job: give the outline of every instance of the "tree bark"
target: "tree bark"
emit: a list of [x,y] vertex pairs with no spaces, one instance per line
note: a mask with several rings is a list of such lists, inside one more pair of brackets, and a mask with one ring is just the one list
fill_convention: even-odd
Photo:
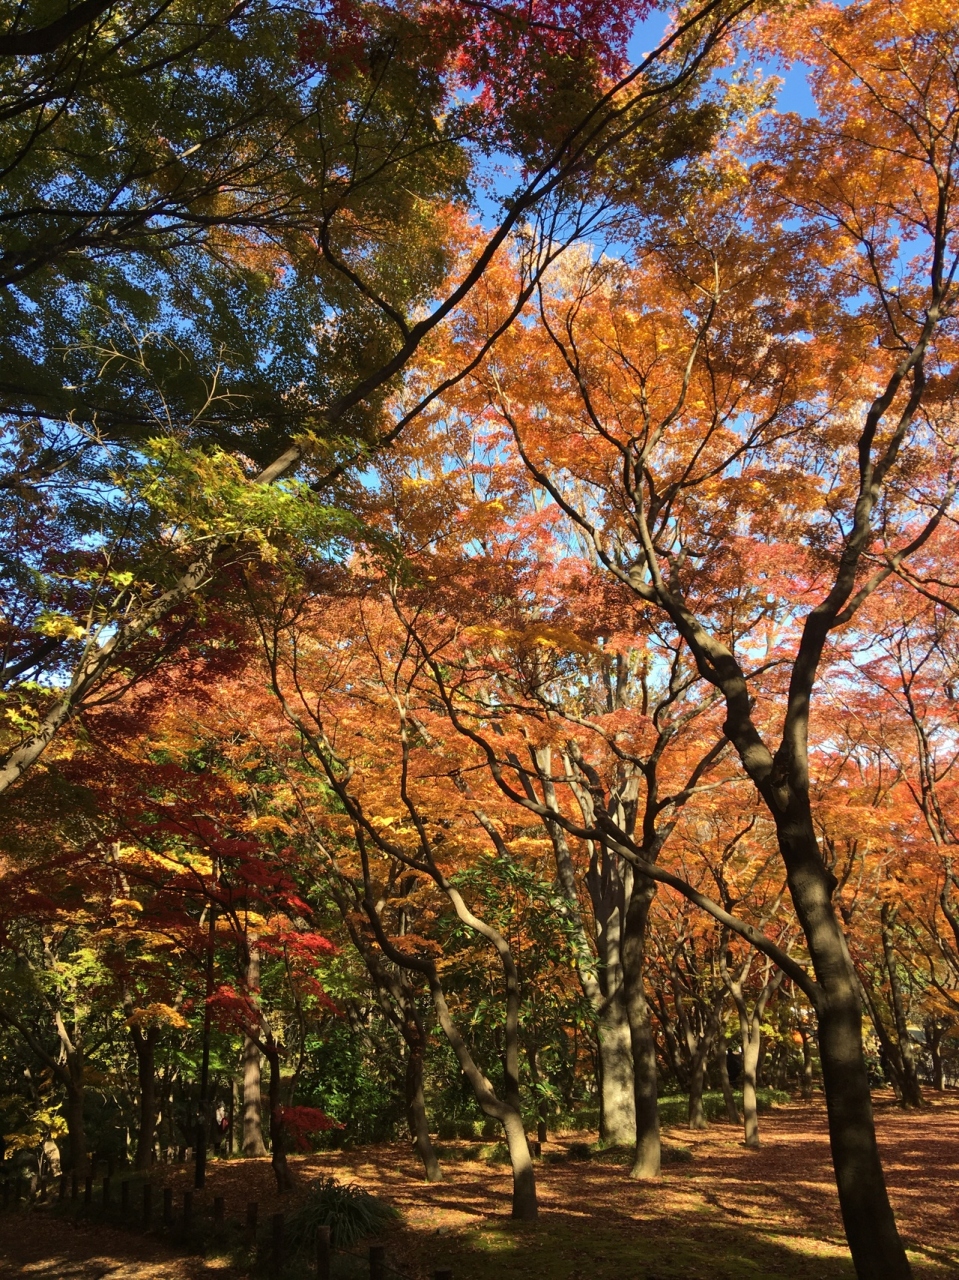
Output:
[[423,1083],[424,1065],[424,1037],[417,1033],[423,1030],[414,1024],[411,1029],[406,1025],[414,1021],[408,1016],[404,1021],[404,1037],[408,1048],[405,1078],[407,1113],[408,1122],[415,1149],[423,1163],[426,1179],[429,1183],[443,1181],[443,1174],[431,1140],[426,1112]]
[[705,1081],[705,1073],[710,1047],[709,1037],[704,1033],[694,1053],[691,1067],[688,1110],[688,1126],[692,1131],[705,1129],[709,1126],[704,1112],[703,1096]]
[[799,1030],[802,1043],[803,1063],[801,1086],[801,1095],[804,1100],[811,1100],[813,1096],[814,1084],[812,1053],[809,1034],[804,1025],[800,1025]]
[[266,1155],[266,1147],[263,1138],[261,1108],[261,1071],[259,1046],[248,1036],[243,1037],[243,1097],[242,1120],[242,1154],[248,1157],[259,1157]]
[[721,1035],[717,1042],[717,1049],[716,1060],[720,1078],[727,1118],[733,1125],[738,1125],[742,1120],[736,1101],[730,1080],[726,1056],[727,1052],[725,1038]]
[[896,961],[892,929],[895,913],[888,903],[883,903],[880,914],[882,943],[885,965],[890,986],[891,1002],[899,1046],[899,1056],[902,1074],[902,1105],[906,1108],[921,1108],[924,1104],[919,1083],[912,1041],[906,1021],[901,985]]
[[791,895],[806,938],[820,990],[818,1005],[818,1038],[832,1154],[843,1222],[859,1280],[910,1280],[912,1274],[890,1205],[876,1139],[871,1097],[861,1037],[862,1010],[857,979],[831,899],[834,884],[822,861],[807,799],[792,792],[789,804],[781,808],[775,802],[769,806],[776,822]]
[[644,877],[635,877],[632,884],[629,903],[625,914],[622,951],[625,997],[630,1030],[634,1093],[635,1135],[635,1155],[630,1177],[637,1179],[657,1178],[661,1171],[661,1151],[658,1100],[656,1046],[645,988],[646,931],[650,906],[655,893],[655,884]]
[[149,1026],[145,1033],[136,1025],[129,1029],[137,1060],[139,1092],[138,1124],[135,1169],[140,1172],[150,1171],[153,1163],[157,1113],[155,1054],[156,1043],[159,1036],[159,1027]]
[[271,1162],[279,1193],[284,1194],[292,1190],[292,1179],[286,1157],[285,1128],[283,1120],[280,1067],[280,1049],[271,1036],[263,1047],[270,1067],[269,1092]]
[[82,1091],[68,1090],[65,1105],[65,1117],[68,1129],[68,1146],[71,1171],[81,1177],[85,1176],[88,1171],[88,1156],[84,1115],[84,1097]]

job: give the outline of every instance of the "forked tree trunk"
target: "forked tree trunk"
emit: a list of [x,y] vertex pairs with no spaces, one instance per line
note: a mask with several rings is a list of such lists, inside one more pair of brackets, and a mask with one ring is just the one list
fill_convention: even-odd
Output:
[[661,1171],[661,1151],[659,1119],[656,1048],[650,1012],[645,990],[645,967],[646,933],[649,910],[655,891],[655,884],[645,878],[635,877],[624,923],[623,946],[623,966],[626,1002],[629,1021],[634,1082],[635,1116],[635,1154],[630,1176],[637,1179],[657,1178]]

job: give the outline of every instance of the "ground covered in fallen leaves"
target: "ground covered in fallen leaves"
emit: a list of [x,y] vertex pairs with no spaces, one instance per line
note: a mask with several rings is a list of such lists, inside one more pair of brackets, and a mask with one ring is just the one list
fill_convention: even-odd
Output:
[[[800,1280],[851,1280],[853,1272],[843,1241],[829,1156],[822,1102],[779,1107],[763,1116],[761,1150],[747,1152],[735,1127],[717,1124],[701,1134],[670,1127],[663,1132],[669,1159],[657,1184],[632,1183],[619,1152],[584,1152],[596,1134],[565,1134],[549,1140],[536,1167],[542,1211],[538,1224],[516,1225],[509,1220],[510,1180],[508,1166],[486,1162],[476,1143],[440,1143],[447,1157],[444,1183],[426,1185],[407,1145],[385,1145],[292,1158],[299,1187],[325,1174],[357,1182],[395,1205],[403,1219],[387,1234],[388,1279],[424,1280],[439,1266],[451,1266],[455,1280],[757,1280],[779,1276]],[[231,1280],[247,1273],[234,1256],[185,1254],[183,1244],[133,1224],[129,1229],[107,1226],[92,1213],[75,1219],[56,1205],[0,1214],[0,1276],[52,1280]],[[890,1191],[918,1278],[931,1280],[959,1277],[959,1093],[952,1091],[920,1114],[900,1112],[887,1098],[877,1098],[877,1121]],[[269,1215],[287,1207],[275,1193],[269,1161],[221,1160],[210,1164],[206,1190],[196,1198],[196,1216],[202,1224],[215,1195],[225,1196],[227,1219],[242,1219],[249,1201],[257,1200],[263,1242]],[[173,1185],[177,1203],[193,1172],[186,1166],[160,1166],[154,1178],[157,1205],[162,1185]],[[369,1275],[368,1267],[344,1257],[333,1275]]]

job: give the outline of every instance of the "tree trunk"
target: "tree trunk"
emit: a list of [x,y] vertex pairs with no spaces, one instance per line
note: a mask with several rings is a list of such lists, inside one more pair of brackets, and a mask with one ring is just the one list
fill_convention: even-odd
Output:
[[803,1063],[801,1090],[801,1095],[804,1100],[811,1100],[813,1096],[814,1081],[813,1070],[813,1060],[809,1034],[803,1025],[799,1028],[802,1043]]
[[844,1227],[859,1280],[910,1280],[912,1274],[890,1205],[877,1145],[869,1084],[861,1037],[862,1012],[857,980],[831,899],[835,882],[824,867],[807,799],[792,792],[785,811],[771,796],[770,810],[776,820],[791,896],[803,929],[821,993],[818,999],[818,1038],[832,1154]]
[[405,1078],[407,1115],[411,1135],[416,1150],[423,1164],[427,1182],[442,1182],[443,1176],[430,1135],[426,1112],[423,1084],[424,1060],[424,1047],[416,1026],[407,1026],[413,1020],[408,1016],[404,1021],[404,1035],[408,1048]]
[[945,1091],[945,1079],[941,1045],[945,1030],[936,1020],[932,1019],[926,1021],[925,1028],[926,1040],[930,1054],[934,1089],[940,1092]]
[[758,1019],[755,1015],[751,1018],[747,1017],[743,1008],[740,1015],[743,1061],[743,1106],[744,1140],[747,1147],[758,1148],[760,1144],[756,1087],[761,1044],[761,1030]]
[[84,1177],[88,1171],[88,1156],[84,1117],[84,1096],[82,1090],[69,1089],[67,1093],[65,1105],[65,1117],[68,1129],[68,1146],[71,1171],[79,1177]]
[[612,999],[605,999],[597,1015],[597,1033],[600,1068],[598,1081],[600,1100],[600,1135],[604,1142],[619,1146],[632,1146],[636,1139],[635,1101],[631,1035],[622,991],[619,987]]
[[902,1105],[906,1108],[921,1108],[924,1104],[920,1089],[912,1041],[906,1021],[892,934],[892,925],[895,913],[887,902],[881,906],[881,933],[884,957],[890,987],[891,1001],[899,1046],[899,1056],[902,1074]]
[[635,1155],[630,1177],[637,1179],[657,1178],[661,1171],[661,1151],[659,1117],[656,1048],[649,1007],[645,990],[645,962],[646,932],[649,910],[655,891],[654,882],[637,877],[633,883],[624,923],[622,951],[625,999],[629,1023],[633,1072],[635,1124]]
[[[513,1187],[511,1215],[515,1220],[532,1221],[538,1217],[538,1203],[534,1170],[522,1118],[517,1111],[497,1097],[491,1083],[475,1062],[464,1040],[452,1020],[442,987],[435,969],[431,966],[427,974],[440,1025],[449,1042],[483,1112],[502,1124],[509,1151],[513,1177]],[[391,957],[396,962],[402,962],[394,952]]]
[[139,1092],[139,1109],[135,1169],[140,1172],[148,1172],[153,1164],[157,1111],[155,1059],[155,1049],[160,1030],[154,1026],[148,1027],[145,1033],[135,1026],[130,1029],[137,1061]]
[[254,1041],[248,1036],[243,1037],[243,1098],[242,1121],[242,1152],[244,1156],[253,1157],[265,1156],[266,1152],[262,1131],[261,1102],[261,1079],[260,1050]]
[[701,1130],[707,1128],[708,1124],[704,1111],[703,1096],[706,1066],[709,1054],[710,1042],[709,1035],[705,1031],[693,1056],[690,1078],[688,1113],[688,1127],[692,1130]]
[[727,1051],[726,1044],[724,1037],[720,1037],[717,1043],[717,1063],[726,1111],[727,1118],[733,1125],[738,1125],[742,1119],[739,1112],[730,1080],[726,1055]]
[[292,1190],[292,1179],[286,1157],[285,1142],[285,1127],[283,1121],[280,1068],[280,1051],[276,1043],[269,1040],[265,1046],[265,1052],[270,1068],[269,1091],[271,1162],[279,1193],[284,1194]]

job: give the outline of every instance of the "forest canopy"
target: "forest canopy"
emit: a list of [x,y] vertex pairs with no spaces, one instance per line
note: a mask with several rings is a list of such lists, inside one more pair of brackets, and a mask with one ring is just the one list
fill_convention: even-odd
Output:
[[588,1126],[632,1154],[622,1176],[656,1183],[663,1098],[680,1097],[692,1129],[723,1113],[758,1147],[762,1090],[824,1102],[841,1219],[859,1280],[910,1277],[876,1140],[871,1091],[888,1087],[906,1110],[959,1083],[959,722],[957,267],[959,263],[959,17],[941,0],[475,3],[471,0],[222,1],[1,0],[0,409],[0,1022],[3,1161],[55,1159],[80,1176],[107,1155],[146,1170],[192,1151],[198,1188],[227,1110],[232,1153],[270,1157],[279,1191],[293,1189],[292,1151],[409,1136],[429,1181],[443,1177],[435,1136],[501,1136],[512,1168],[512,1216],[538,1216],[533,1133]]

